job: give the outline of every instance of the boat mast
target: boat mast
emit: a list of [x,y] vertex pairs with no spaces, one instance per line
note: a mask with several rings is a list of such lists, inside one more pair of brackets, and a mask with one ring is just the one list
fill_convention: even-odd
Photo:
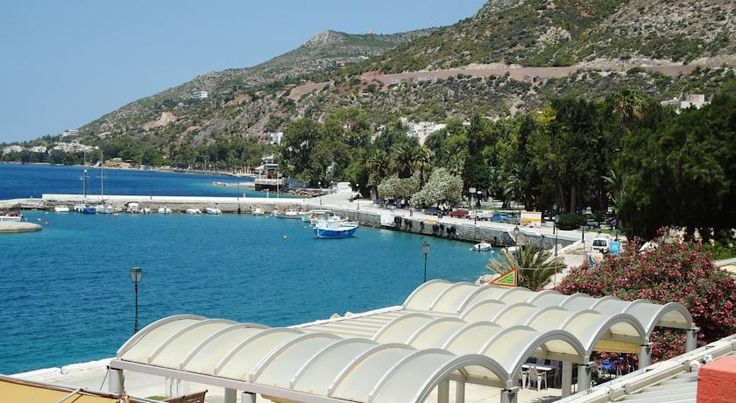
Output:
[[100,196],[101,204],[104,204],[104,161],[103,152],[104,151],[100,150]]
[[86,204],[87,186],[87,181],[88,173],[87,169],[84,169],[83,178],[82,176],[83,184],[83,203]]

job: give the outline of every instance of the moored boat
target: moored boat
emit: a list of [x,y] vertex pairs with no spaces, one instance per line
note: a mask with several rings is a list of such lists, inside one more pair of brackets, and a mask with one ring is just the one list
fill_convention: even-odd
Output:
[[167,215],[172,213],[172,210],[169,208],[165,206],[159,208],[158,211],[159,214]]
[[0,221],[11,222],[19,222],[23,221],[23,215],[19,213],[13,212],[9,213],[0,215]]
[[321,220],[313,228],[316,238],[327,239],[351,238],[359,227],[358,223],[352,222]]
[[57,213],[65,213],[70,212],[70,210],[68,206],[64,205],[59,205],[54,207],[54,211]]
[[473,246],[472,250],[477,251],[487,251],[492,250],[493,246],[493,245],[485,241],[483,241]]
[[279,212],[278,210],[274,210],[273,215],[278,218],[293,219],[301,219],[301,218],[304,213],[293,209],[288,209],[284,212]]
[[196,215],[200,215],[202,214],[201,210],[194,208],[190,208],[186,209],[186,214]]
[[258,216],[264,215],[264,210],[262,208],[258,207],[259,208],[255,208],[252,212],[252,215],[257,216]]
[[111,214],[115,211],[112,205],[110,205],[104,206],[106,205],[102,204],[95,207],[97,213],[100,214]]
[[222,213],[221,209],[217,208],[213,208],[207,207],[205,210],[206,214],[213,215],[222,215]]

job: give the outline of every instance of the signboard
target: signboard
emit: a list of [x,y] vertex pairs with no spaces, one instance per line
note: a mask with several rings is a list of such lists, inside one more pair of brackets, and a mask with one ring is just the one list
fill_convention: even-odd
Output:
[[520,219],[521,225],[526,226],[538,228],[541,227],[542,217],[542,212],[526,211],[522,211]]
[[469,190],[469,194],[475,194],[476,192],[476,188],[472,187],[470,187]]
[[619,255],[621,252],[621,242],[619,241],[610,241],[609,244],[609,253],[612,255]]
[[492,285],[507,287],[516,287],[518,283],[518,269],[514,269],[502,274],[498,277],[489,283]]

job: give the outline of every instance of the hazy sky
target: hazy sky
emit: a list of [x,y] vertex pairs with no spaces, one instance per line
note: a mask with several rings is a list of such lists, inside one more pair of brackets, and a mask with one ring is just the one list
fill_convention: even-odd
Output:
[[318,32],[329,29],[353,33],[389,33],[450,24],[472,15],[485,0],[274,0],[246,1],[132,0],[112,2],[95,0],[39,1],[5,1],[0,14],[0,81],[3,95],[0,99],[0,142],[25,140],[78,127],[129,102],[187,81],[200,74],[232,67],[245,67],[260,63],[296,47]]

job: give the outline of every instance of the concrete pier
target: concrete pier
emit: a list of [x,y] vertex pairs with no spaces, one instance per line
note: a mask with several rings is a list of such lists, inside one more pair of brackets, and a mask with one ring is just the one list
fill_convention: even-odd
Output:
[[[149,208],[155,213],[159,207],[167,207],[176,213],[183,213],[189,208],[219,208],[223,213],[248,214],[258,208],[268,214],[274,210],[291,208],[306,211],[314,209],[330,209],[340,216],[357,222],[364,226],[390,229],[424,235],[471,242],[487,241],[497,246],[511,246],[517,243],[513,233],[515,225],[448,217],[440,218],[424,214],[419,211],[399,210],[390,210],[376,207],[366,200],[349,201],[350,193],[332,193],[321,197],[305,198],[282,197],[278,198],[175,196],[112,195],[104,196],[105,204],[124,211],[130,203],[138,203],[141,208]],[[520,242],[541,243],[552,249],[556,242],[560,248],[580,240],[581,234],[576,231],[557,231],[553,234],[551,228],[542,228],[534,229],[520,228]],[[57,205],[66,205],[70,207],[83,201],[82,196],[75,194],[45,194],[41,197],[45,208],[50,209]],[[391,213],[396,217],[396,221],[388,224],[381,222],[381,214]],[[86,198],[88,205],[96,205],[101,203],[100,196],[92,195]]]

